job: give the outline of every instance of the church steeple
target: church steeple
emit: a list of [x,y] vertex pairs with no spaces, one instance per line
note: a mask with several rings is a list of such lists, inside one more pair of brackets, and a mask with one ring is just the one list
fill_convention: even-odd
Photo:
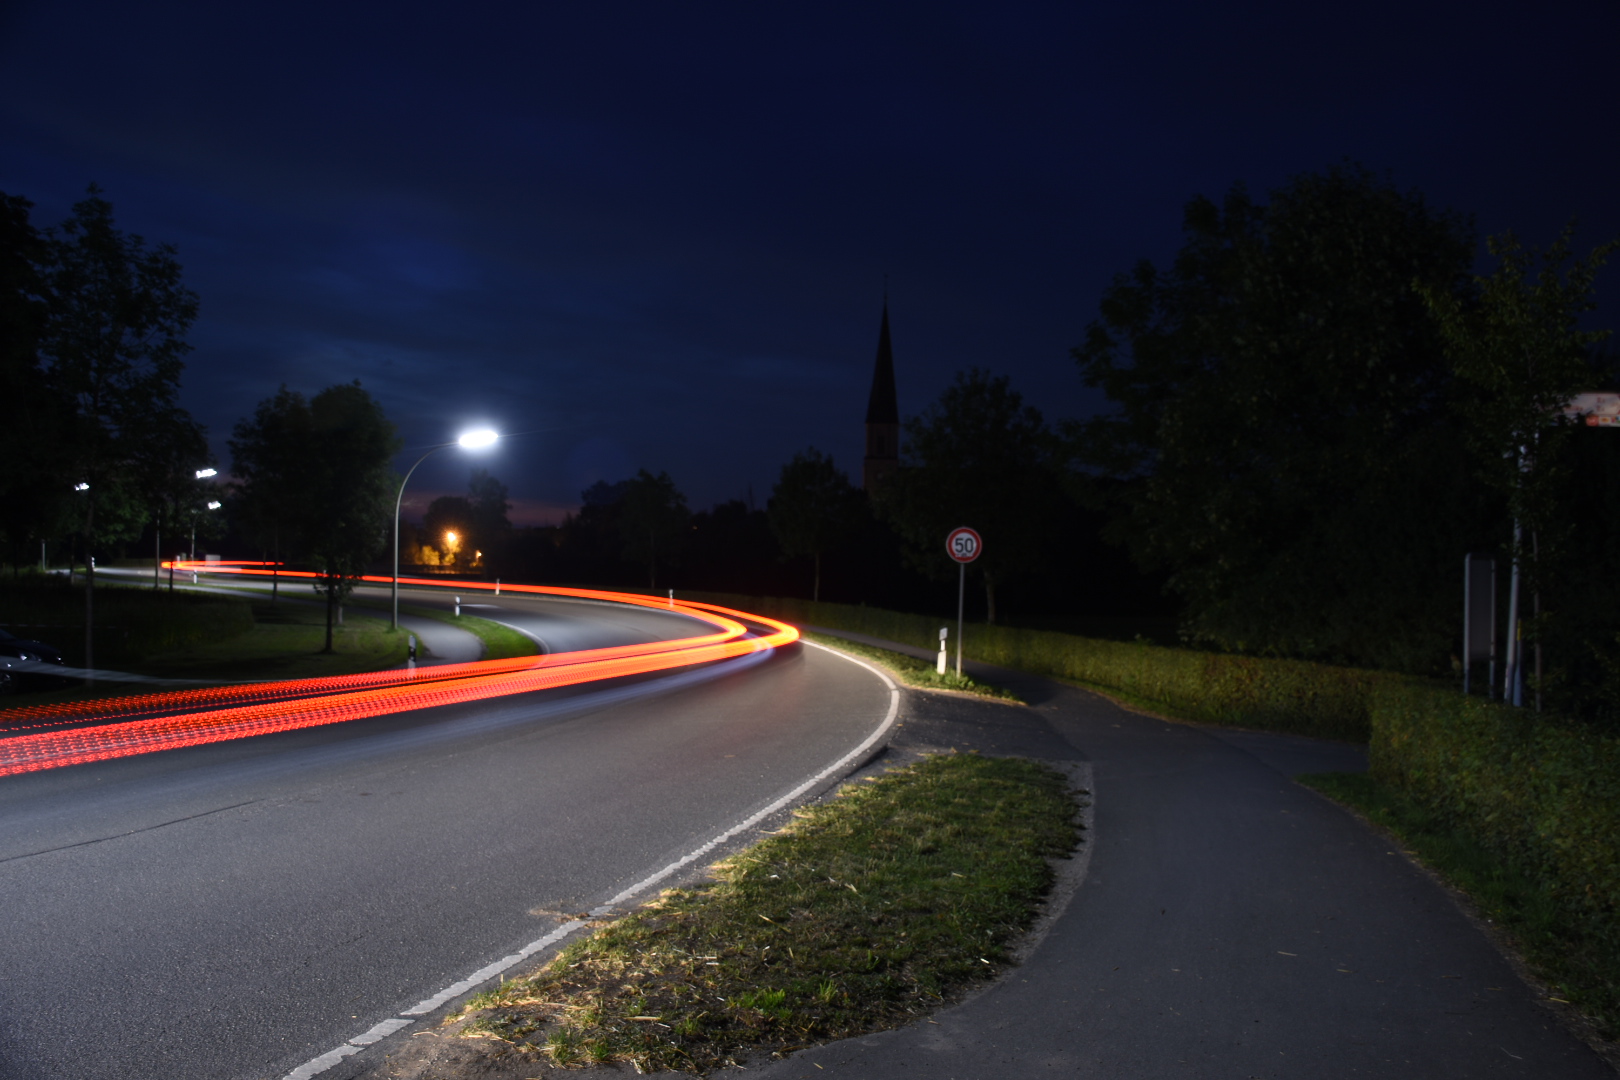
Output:
[[876,359],[866,418],[866,450],[863,466],[863,486],[870,492],[875,483],[898,467],[900,428],[887,303],[885,296]]

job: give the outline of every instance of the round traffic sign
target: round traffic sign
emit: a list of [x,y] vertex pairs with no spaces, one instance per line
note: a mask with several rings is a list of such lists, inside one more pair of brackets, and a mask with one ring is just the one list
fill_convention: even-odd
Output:
[[982,548],[982,539],[976,531],[967,527],[959,527],[951,532],[946,539],[946,549],[952,560],[965,564],[973,561],[980,555]]

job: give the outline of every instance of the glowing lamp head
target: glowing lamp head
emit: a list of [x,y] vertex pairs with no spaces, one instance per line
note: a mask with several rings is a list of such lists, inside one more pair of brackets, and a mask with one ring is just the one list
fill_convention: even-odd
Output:
[[456,543],[458,538],[456,533],[453,531],[446,531],[445,538],[448,544],[452,544]]
[[74,488],[75,491],[84,491],[89,490],[90,485],[86,482],[77,483]]
[[217,475],[217,470],[213,468],[206,468],[195,471],[195,479],[201,479],[210,478]]
[[457,440],[457,445],[463,449],[470,450],[486,449],[498,440],[498,434],[494,430],[485,428],[472,430],[461,434]]
[[219,501],[209,501],[206,505],[208,510],[218,510],[223,504]]

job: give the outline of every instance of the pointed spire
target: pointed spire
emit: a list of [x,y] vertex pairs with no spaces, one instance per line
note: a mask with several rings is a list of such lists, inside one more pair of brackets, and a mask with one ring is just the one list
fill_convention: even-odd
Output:
[[873,379],[866,419],[867,424],[899,424],[899,418],[885,285],[885,297]]

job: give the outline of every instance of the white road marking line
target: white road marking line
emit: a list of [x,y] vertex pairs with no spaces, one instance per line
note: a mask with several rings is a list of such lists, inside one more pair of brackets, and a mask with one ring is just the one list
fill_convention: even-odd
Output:
[[364,1033],[349,1040],[349,1044],[355,1046],[364,1046],[373,1044],[383,1038],[411,1025],[414,1021],[401,1018],[393,1018],[379,1023]]
[[570,920],[543,937],[525,946],[517,952],[502,958],[480,969],[464,979],[444,989],[432,996],[401,1012],[400,1016],[420,1016],[426,1014],[522,961],[537,952],[555,943],[586,924],[580,920]]
[[485,621],[490,621],[514,631],[534,642],[540,647],[541,655],[550,655],[553,651],[547,642],[534,633],[516,625],[499,620],[489,619]]
[[871,665],[842,653],[811,642],[802,642],[859,665],[877,675],[890,690],[890,704],[883,722],[870,736],[851,752],[745,820],[715,837],[700,847],[619,893],[604,904],[591,910],[592,915],[606,915],[623,902],[637,895],[780,810],[817,785],[847,766],[873,747],[891,728],[896,718],[899,704],[899,690],[887,675]]
[[360,1052],[361,1047],[346,1043],[308,1062],[286,1075],[282,1080],[306,1080],[338,1064],[343,1058]]
[[[890,692],[889,706],[881,725],[855,749],[775,801],[698,848],[613,897],[607,903],[591,910],[592,915],[607,915],[619,904],[642,892],[780,810],[819,784],[855,762],[891,730],[899,710],[900,690],[887,674],[874,666],[836,650],[811,642],[801,642],[867,669],[880,678]],[[408,1018],[427,1014],[587,925],[582,920],[571,920],[517,951],[490,964],[400,1013],[400,1018],[386,1020],[340,1046],[299,1066],[281,1080],[308,1080],[368,1046],[416,1022]]]

